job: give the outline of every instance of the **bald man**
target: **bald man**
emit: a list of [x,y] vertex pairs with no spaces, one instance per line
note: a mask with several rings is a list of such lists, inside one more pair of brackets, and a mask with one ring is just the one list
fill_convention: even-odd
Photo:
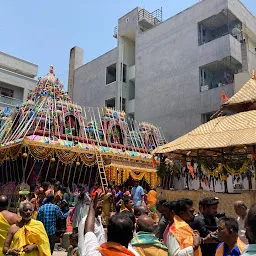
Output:
[[166,246],[158,240],[154,234],[152,233],[154,230],[154,222],[152,218],[146,215],[140,215],[137,221],[136,230],[137,231],[136,236],[132,239],[131,243],[133,248],[142,256],[146,255],[159,256],[167,256],[168,254],[168,250]]
[[236,213],[238,216],[237,221],[239,226],[239,230],[238,235],[241,240],[246,244],[248,244],[248,241],[245,234],[246,232],[245,226],[245,222],[248,212],[248,211],[247,207],[243,201],[236,201],[234,204],[234,208]]
[[8,206],[8,200],[7,196],[3,195],[0,195],[0,256],[3,255],[2,250],[4,243],[6,239],[8,230],[11,225],[15,224],[19,221],[19,217],[15,214],[10,212],[7,210]]
[[147,207],[146,207],[142,205],[138,206],[135,206],[134,209],[134,214],[136,218],[137,218],[142,215],[148,215],[148,211]]

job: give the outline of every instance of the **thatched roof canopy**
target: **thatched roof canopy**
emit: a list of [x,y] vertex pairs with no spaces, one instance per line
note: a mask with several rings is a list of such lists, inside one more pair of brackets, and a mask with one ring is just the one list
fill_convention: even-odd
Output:
[[185,155],[193,156],[197,156],[197,154],[207,156],[219,156],[224,153],[231,154],[247,154],[247,149],[245,146],[256,144],[256,109],[251,111],[243,112],[229,116],[223,116],[212,120],[202,125],[183,136],[169,143],[154,149],[153,154],[166,154],[171,157],[179,158]]
[[248,110],[256,109],[256,103],[255,105],[256,99],[256,80],[252,78],[234,95],[226,102],[223,104],[222,109],[227,109],[231,110],[235,112],[247,111]]

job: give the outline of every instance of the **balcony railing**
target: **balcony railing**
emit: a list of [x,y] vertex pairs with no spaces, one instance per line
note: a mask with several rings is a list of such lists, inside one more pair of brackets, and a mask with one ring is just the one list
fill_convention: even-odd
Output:
[[148,28],[156,25],[162,22],[162,8],[160,9],[158,9],[151,13],[144,9],[141,9],[139,12],[139,16],[138,18],[140,23],[146,27],[148,27]]
[[13,107],[17,106],[22,104],[22,100],[14,98],[1,95],[0,96],[0,104],[2,104]]
[[116,38],[117,38],[118,34],[118,26],[115,26],[114,29],[113,37]]

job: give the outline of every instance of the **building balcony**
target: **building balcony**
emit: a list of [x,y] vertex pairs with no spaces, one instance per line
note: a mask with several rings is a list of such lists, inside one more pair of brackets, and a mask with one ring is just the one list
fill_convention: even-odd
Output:
[[216,39],[200,46],[199,47],[199,65],[202,66],[206,65],[213,62],[222,60],[230,56],[231,56],[238,61],[236,62],[242,63],[242,58],[241,43],[231,35],[229,34],[228,34],[224,36]]
[[128,68],[128,79],[134,81],[135,79],[135,65],[131,66]]
[[221,103],[223,103],[223,101],[221,97],[222,93],[223,90],[227,96],[228,97],[229,97],[233,96],[234,92],[234,83],[230,83],[232,84],[227,84],[220,87],[217,87],[210,90],[202,91],[201,92],[200,98],[201,104],[201,113],[209,113],[216,112],[220,107]]
[[34,90],[37,80],[15,73],[7,70],[3,69],[0,68],[0,82],[10,84],[17,87],[26,89],[30,90]]
[[22,104],[22,100],[14,98],[9,97],[1,95],[0,96],[0,107],[7,107],[7,106],[11,107],[20,106]]
[[134,113],[135,111],[135,99],[131,100],[129,100],[128,103],[127,109],[127,113]]
[[15,57],[0,51],[0,68],[5,69],[18,74],[32,78],[36,77],[38,72],[38,66],[34,64],[21,59]]
[[225,85],[234,83],[234,75],[238,73],[242,68],[242,65],[237,60],[232,57],[229,56],[219,61],[215,61],[206,65],[200,67],[199,69],[199,73],[200,91],[202,92],[210,90],[215,88],[222,87]]
[[139,16],[138,20],[140,25],[144,28],[144,30],[150,29],[158,24],[162,22],[162,9],[158,9],[151,13],[144,9],[141,9],[139,12]]

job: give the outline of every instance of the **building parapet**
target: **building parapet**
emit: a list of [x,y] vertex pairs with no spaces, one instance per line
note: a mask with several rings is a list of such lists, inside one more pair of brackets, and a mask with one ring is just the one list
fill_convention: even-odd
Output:
[[31,78],[35,78],[33,77],[37,76],[38,70],[38,66],[34,64],[18,58],[0,51],[0,68],[8,70],[13,72]]

